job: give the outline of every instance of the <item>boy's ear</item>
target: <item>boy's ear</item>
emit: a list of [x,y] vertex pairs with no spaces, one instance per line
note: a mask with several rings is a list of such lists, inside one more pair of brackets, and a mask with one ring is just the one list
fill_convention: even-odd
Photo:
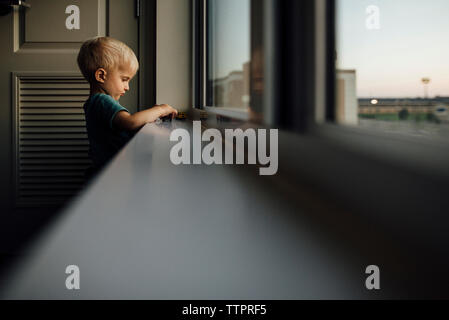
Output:
[[100,82],[101,83],[105,83],[103,82],[107,79],[106,78],[107,73],[105,69],[101,68],[98,68],[95,73],[95,77],[96,81]]

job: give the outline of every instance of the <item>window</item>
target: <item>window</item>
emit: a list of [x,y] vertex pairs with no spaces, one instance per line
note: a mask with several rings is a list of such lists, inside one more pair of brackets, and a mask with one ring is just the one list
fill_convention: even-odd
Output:
[[195,0],[193,3],[194,21],[194,86],[193,91],[195,108],[204,109],[210,114],[217,114],[217,120],[239,122],[244,121],[263,122],[262,98],[264,91],[264,78],[263,15],[264,1],[254,0]]
[[314,69],[313,24],[314,1],[238,0],[195,0],[193,4],[194,20],[194,84],[193,93],[195,107],[217,115],[250,122],[294,130],[304,130],[307,119],[312,113],[307,110],[313,103],[313,76],[310,76]]
[[449,2],[445,0],[420,1],[414,0],[377,0],[373,1],[349,0],[338,0],[336,8],[337,40],[336,102],[335,119],[337,123],[375,129],[393,133],[398,132],[412,136],[429,137],[447,137],[449,133],[449,65],[447,61],[449,54],[449,44],[444,40],[449,33],[449,21],[446,16],[449,11]]

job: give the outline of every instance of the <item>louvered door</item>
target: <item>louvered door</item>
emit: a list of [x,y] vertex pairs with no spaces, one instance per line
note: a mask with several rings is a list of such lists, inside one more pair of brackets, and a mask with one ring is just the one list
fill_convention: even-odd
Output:
[[15,182],[16,204],[20,206],[43,204],[53,205],[62,203],[79,191],[83,184],[85,171],[90,164],[88,153],[89,147],[84,115],[83,106],[89,94],[89,85],[81,76],[75,75],[53,74],[15,74],[13,76],[14,103],[15,163]]

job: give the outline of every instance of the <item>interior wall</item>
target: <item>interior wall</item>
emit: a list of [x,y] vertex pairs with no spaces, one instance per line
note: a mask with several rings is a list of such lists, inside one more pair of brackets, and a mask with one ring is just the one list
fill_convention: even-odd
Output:
[[157,25],[156,48],[156,103],[161,104],[166,103],[181,111],[186,111],[192,104],[192,86],[191,63],[192,59],[191,38],[191,1],[181,0],[157,0]]

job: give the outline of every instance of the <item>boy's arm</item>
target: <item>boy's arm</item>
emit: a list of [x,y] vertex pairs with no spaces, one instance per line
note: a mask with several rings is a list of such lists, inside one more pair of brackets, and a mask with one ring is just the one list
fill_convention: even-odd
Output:
[[152,108],[132,114],[132,115],[125,111],[118,112],[113,121],[113,125],[119,129],[129,131],[134,131],[140,129],[144,124],[156,121],[158,118],[170,115],[173,117],[179,114],[177,110],[168,105],[164,104],[165,105],[157,105]]

